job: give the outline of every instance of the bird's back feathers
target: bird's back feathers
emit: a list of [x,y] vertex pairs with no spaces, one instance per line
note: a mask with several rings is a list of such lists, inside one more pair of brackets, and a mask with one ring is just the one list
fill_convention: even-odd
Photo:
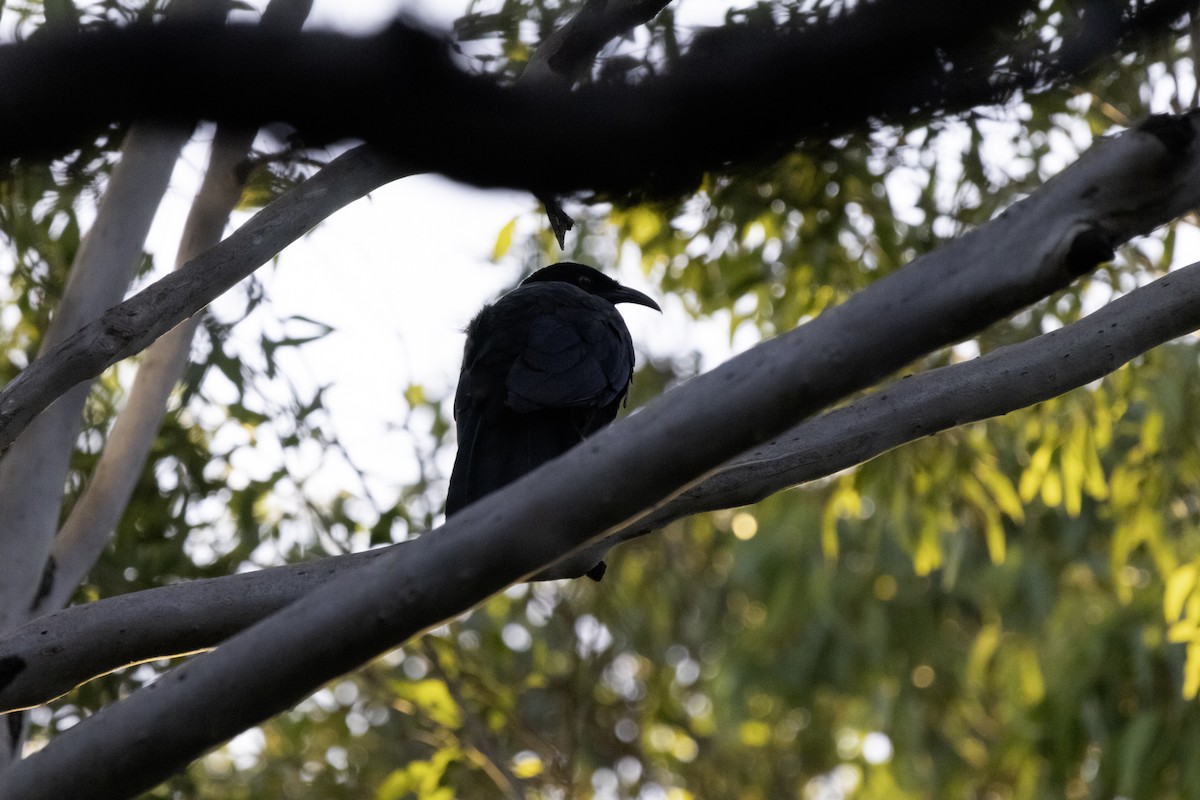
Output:
[[634,352],[627,328],[613,304],[566,283],[538,283],[523,286],[483,309],[467,326],[468,341],[455,401],[459,448],[447,501],[448,515],[564,452],[614,419],[632,378]]

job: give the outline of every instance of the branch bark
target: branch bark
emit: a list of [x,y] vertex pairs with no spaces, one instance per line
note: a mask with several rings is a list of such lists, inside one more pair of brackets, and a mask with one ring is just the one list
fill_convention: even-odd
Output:
[[[1197,120],[1193,117],[1159,121],[1153,128],[1132,130],[1095,148],[1057,178],[994,221],[885,278],[805,326],[767,342],[678,388],[508,487],[467,508],[439,530],[332,581],[119,702],[82,721],[0,778],[0,796],[28,799],[84,795],[95,798],[124,797],[151,786],[210,747],[288,707],[321,684],[427,628],[456,615],[509,584],[537,572],[590,541],[633,522],[730,459],[775,436],[821,408],[871,384],[924,353],[957,340],[1067,284],[1109,256],[1113,245],[1152,229],[1200,203],[1200,157],[1195,146]],[[998,249],[1005,253],[1005,269],[997,270],[989,257]],[[183,716],[190,725],[171,724]]]
[[0,697],[4,697],[3,712],[33,707],[49,701],[87,680],[131,664],[208,649],[341,574],[375,560],[387,550],[374,550],[328,559],[172,585],[109,598],[46,614],[16,630],[0,648]]

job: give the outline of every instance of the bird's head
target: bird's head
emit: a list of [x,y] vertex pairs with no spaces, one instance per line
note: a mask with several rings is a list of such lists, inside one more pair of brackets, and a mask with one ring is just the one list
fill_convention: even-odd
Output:
[[540,282],[560,282],[567,283],[615,304],[624,302],[637,304],[649,307],[661,312],[661,308],[648,296],[636,290],[623,286],[615,280],[589,266],[572,262],[560,262],[537,271],[524,280],[521,285]]

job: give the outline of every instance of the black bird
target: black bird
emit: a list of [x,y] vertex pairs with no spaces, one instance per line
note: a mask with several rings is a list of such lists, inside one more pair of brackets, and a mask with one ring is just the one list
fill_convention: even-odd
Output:
[[[539,270],[525,279],[519,287],[483,309],[470,321],[454,408],[459,446],[451,477],[446,506],[448,516],[559,455],[612,421],[626,396],[632,377],[635,356],[629,331],[614,305],[627,301],[662,311],[652,299],[585,265],[565,261]],[[606,566],[602,561],[586,573],[598,581]]]

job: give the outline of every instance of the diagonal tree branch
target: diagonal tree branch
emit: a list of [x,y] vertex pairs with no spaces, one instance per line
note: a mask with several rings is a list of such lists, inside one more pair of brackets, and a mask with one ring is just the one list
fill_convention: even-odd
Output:
[[0,448],[8,445],[31,420],[66,390],[124,358],[133,355],[207,305],[328,216],[376,188],[409,173],[372,149],[360,146],[337,157],[328,166],[263,209],[224,241],[125,301],[113,307],[34,361],[0,392]]
[[[974,421],[999,416],[1057,396],[1109,374],[1138,355],[1200,327],[1200,266],[1198,262],[1130,293],[1074,324],[1025,342],[998,349],[978,359],[916,375],[793,428],[732,461],[635,524],[588,548],[588,558],[600,557],[612,547],[693,514],[751,504],[785,488],[815,480],[869,460],[905,443]],[[0,641],[0,711],[39,705],[96,676],[129,664],[214,647],[227,637],[296,600],[344,572],[376,559],[386,550],[379,550],[181,584],[109,598],[41,617]]]
[[[149,787],[210,747],[292,705],[321,684],[560,559],[591,540],[630,523],[728,461],[845,396],[866,387],[924,353],[964,337],[1067,284],[1110,256],[1113,245],[1152,229],[1200,203],[1200,157],[1195,146],[1197,119],[1163,119],[1100,144],[1058,177],[995,220],[881,280],[805,326],[764,343],[671,392],[504,489],[468,507],[440,529],[332,581],[119,702],[86,719],[0,777],[0,795],[30,800],[68,796],[123,797]],[[1005,270],[996,270],[990,257],[998,247],[1006,254]],[[169,724],[183,715],[191,725]]]

